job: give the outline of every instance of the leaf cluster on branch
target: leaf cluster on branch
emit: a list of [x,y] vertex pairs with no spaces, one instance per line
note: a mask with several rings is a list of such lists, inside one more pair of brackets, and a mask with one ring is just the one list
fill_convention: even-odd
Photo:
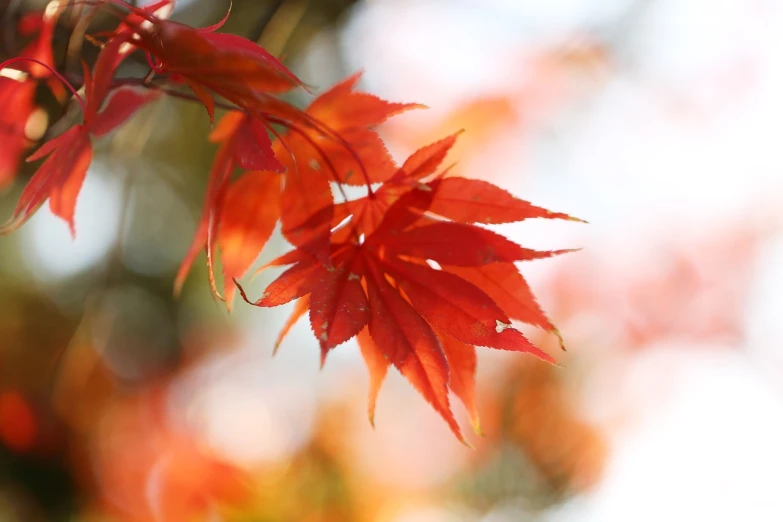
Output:
[[[68,5],[104,11],[116,18],[116,29],[85,37],[102,48],[92,68],[84,64],[80,91],[56,70],[51,51],[51,32],[67,3],[55,1],[32,24],[37,39],[26,49],[0,66],[0,119],[4,148],[0,156],[0,180],[10,180],[29,139],[23,128],[32,111],[31,89],[43,81],[63,100],[70,96],[81,106],[82,121],[41,145],[28,161],[46,158],[27,184],[10,219],[0,226],[1,234],[17,230],[44,202],[76,232],[73,212],[93,155],[92,142],[124,124],[136,111],[164,95],[202,102],[214,127],[208,139],[219,144],[195,237],[175,281],[175,292],[180,289],[196,257],[205,250],[212,293],[231,307],[238,289],[245,301],[264,308],[296,301],[295,308],[277,343],[305,313],[321,348],[322,364],[331,349],[356,337],[371,375],[369,414],[372,421],[376,396],[390,365],[400,371],[465,442],[449,402],[450,390],[465,404],[475,429],[480,432],[475,397],[476,346],[528,353],[551,363],[555,359],[529,342],[511,321],[523,321],[560,336],[537,302],[515,263],[556,255],[567,251],[536,251],[523,247],[479,225],[509,223],[531,218],[577,219],[532,205],[487,182],[448,175],[443,163],[459,132],[420,149],[398,166],[375,129],[388,118],[421,105],[389,102],[357,89],[359,74],[353,75],[315,98],[304,111],[279,96],[306,85],[265,49],[239,36],[217,32],[223,22],[207,28],[193,28],[167,19],[174,0],[163,0],[140,9],[122,0],[75,0]],[[248,298],[239,283],[266,245],[278,222],[293,250],[265,266],[289,266],[255,302]],[[150,73],[142,79],[116,78],[118,66],[134,52],[145,55]],[[365,187],[365,196],[355,199],[345,198],[344,186]],[[231,109],[214,124],[216,106]],[[222,286],[215,275],[218,258],[222,271]],[[336,202],[332,189],[343,196]]]

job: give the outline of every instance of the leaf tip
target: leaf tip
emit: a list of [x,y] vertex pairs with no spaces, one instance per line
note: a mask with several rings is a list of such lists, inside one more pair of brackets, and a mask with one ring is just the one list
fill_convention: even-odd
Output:
[[556,250],[550,251],[548,256],[544,256],[549,258],[553,257],[560,256],[565,254],[576,253],[584,249],[580,248],[574,248],[572,249],[566,249]]
[[480,421],[478,417],[471,419],[471,425],[475,434],[480,437],[484,438],[486,435],[483,430]]
[[430,107],[424,104],[418,103],[407,103],[409,104],[405,104],[404,110],[426,110],[430,109]]
[[460,431],[458,438],[462,445],[471,450],[475,450],[475,448],[464,436]]
[[322,341],[321,345],[321,349],[320,362],[319,370],[323,370],[325,366],[327,353],[328,353],[328,349],[324,343]]
[[19,229],[24,222],[24,219],[20,216],[13,216],[0,226],[0,236],[8,235],[14,232]]
[[558,212],[554,212],[550,210],[544,209],[546,215],[542,216],[550,219],[559,219],[587,224],[588,224],[588,221],[582,219],[577,217],[572,216],[568,214]]
[[558,338],[559,344],[562,351],[567,352],[564,339],[561,333],[558,328],[554,327],[552,329],[552,333]]
[[566,369],[566,365],[560,362],[555,358],[554,357],[547,354],[547,358],[545,359],[541,359],[558,368],[562,369]]
[[556,366],[560,366],[556,358],[548,353],[531,344],[527,349],[526,352],[545,362],[549,363]]

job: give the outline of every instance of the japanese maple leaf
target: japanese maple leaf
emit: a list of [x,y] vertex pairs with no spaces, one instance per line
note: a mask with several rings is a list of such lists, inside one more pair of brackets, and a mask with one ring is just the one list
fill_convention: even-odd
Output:
[[[447,422],[460,440],[464,440],[451,411],[447,394],[450,388],[466,404],[475,428],[479,430],[474,398],[475,376],[475,346],[530,353],[553,363],[553,358],[530,343],[511,323],[512,316],[554,330],[539,308],[531,298],[518,291],[520,286],[507,289],[511,295],[499,304],[492,295],[501,295],[493,285],[493,267],[560,254],[565,251],[541,252],[524,248],[473,223],[478,214],[483,221],[496,222],[515,221],[532,217],[568,217],[543,210],[515,198],[496,187],[459,178],[443,179],[439,177],[410,189],[387,208],[380,223],[363,239],[361,235],[331,245],[330,263],[325,265],[305,249],[296,250],[271,264],[293,264],[268,287],[256,306],[275,306],[306,296],[311,326],[321,346],[322,363],[329,350],[368,329],[359,341],[372,376],[371,405],[389,363],[399,370]],[[454,197],[452,183],[462,184],[463,189],[474,193],[459,196],[473,203],[469,209],[452,209],[444,201]],[[423,160],[427,155],[418,154],[416,164],[433,164]],[[436,147],[435,159],[446,155],[442,147]],[[437,219],[427,213],[438,207],[440,214]],[[302,314],[301,306],[296,308],[295,317]]]
[[[454,221],[464,223],[501,224],[533,218],[548,218],[581,221],[565,214],[552,212],[519,199],[499,187],[481,180],[450,177],[438,181],[438,190],[426,212],[431,215],[436,215]],[[349,226],[344,226],[338,237],[372,233],[385,217],[388,209],[403,195],[413,189],[426,187],[423,181],[433,176],[440,169],[443,162],[461,134],[458,132],[446,138],[421,148],[409,157],[397,171],[376,192],[365,197],[345,202],[336,206],[332,226],[335,227],[350,217]]]
[[[372,181],[381,181],[395,172],[396,166],[373,128],[392,115],[416,106],[386,102],[369,94],[353,91],[359,77],[355,75],[320,95],[305,112],[320,122],[316,128],[290,130],[271,142],[266,126],[259,119],[240,112],[231,112],[222,118],[210,136],[210,140],[221,143],[210,177],[209,188],[195,238],[178,274],[174,290],[179,291],[195,258],[202,249],[209,247],[208,266],[211,275],[215,249],[220,251],[224,277],[224,297],[230,307],[235,289],[232,280],[243,276],[265,245],[277,221],[282,218],[284,236],[295,245],[314,247],[313,239],[317,237],[319,249],[328,251],[331,215],[333,204],[330,180],[351,177],[350,172],[364,169]],[[231,175],[236,168],[252,171],[231,182]],[[285,177],[275,176],[274,172],[285,172]]]
[[[210,135],[210,140],[221,144],[211,170],[208,189],[202,213],[193,242],[179,270],[175,284],[175,293],[179,292],[196,257],[203,248],[208,252],[208,269],[214,289],[213,261],[216,248],[220,249],[225,283],[224,290],[225,299],[230,309],[235,289],[232,280],[243,276],[267,242],[280,216],[280,194],[282,186],[282,179],[279,174],[285,167],[276,159],[266,127],[257,119],[240,112],[228,112]],[[232,181],[231,175],[238,168],[250,171]]]
[[55,96],[60,100],[66,89],[50,74],[54,64],[52,52],[52,38],[55,26],[60,13],[64,7],[53,1],[43,13],[32,13],[22,18],[18,25],[19,33],[36,36],[18,55],[25,60],[18,63],[16,71],[6,70],[7,77],[0,75],[0,105],[3,109],[0,119],[0,140],[4,144],[0,153],[0,188],[4,187],[15,177],[23,152],[43,134],[42,122],[32,119],[36,110],[34,102],[37,79],[47,80]]
[[300,110],[274,96],[302,86],[303,82],[266,50],[251,41],[235,35],[211,32],[221,26],[225,19],[212,27],[200,29],[158,17],[153,12],[122,2],[132,13],[125,19],[124,26],[132,29],[132,43],[146,53],[155,71],[160,74],[167,74],[171,80],[187,84],[193,92],[205,105],[211,120],[214,120],[214,94],[224,98],[243,110],[260,118],[269,116],[291,121],[305,121]]
[[334,86],[317,97],[304,112],[319,125],[292,129],[278,139],[276,153],[287,167],[281,205],[282,234],[294,246],[310,248],[315,255],[328,256],[328,244],[334,216],[334,202],[330,184],[334,182],[351,185],[366,185],[371,192],[371,184],[387,181],[396,171],[397,167],[375,129],[393,115],[422,106],[417,104],[388,102],[370,94],[354,90],[361,76],[357,73]]
[[356,237],[372,233],[384,219],[390,206],[406,193],[415,188],[423,186],[421,180],[431,176],[439,169],[446,156],[456,141],[460,132],[439,141],[421,148],[409,157],[397,171],[376,191],[364,197],[341,203],[336,206],[332,226],[337,227],[349,219],[347,225],[338,230],[335,236],[343,239],[352,235]]
[[94,77],[85,65],[84,71],[85,83],[85,101],[77,97],[84,111],[83,123],[76,125],[42,145],[27,161],[33,161],[46,158],[25,187],[10,219],[0,227],[0,233],[7,233],[17,229],[48,199],[51,211],[68,223],[71,234],[75,235],[74,217],[76,201],[92,158],[92,146],[90,135],[100,137],[117,127],[144,104],[156,97],[158,93],[147,91],[142,93],[126,88],[115,90],[109,98],[110,85],[114,69],[115,57],[122,40],[115,40],[106,45],[100,54],[94,69]]
[[362,73],[355,73],[318,96],[307,109],[306,113],[339,135],[339,140],[327,140],[318,135],[318,129],[309,131],[315,139],[321,138],[319,145],[323,153],[327,156],[335,170],[336,181],[350,185],[363,185],[384,182],[396,172],[397,167],[375,129],[391,117],[409,110],[425,107],[414,103],[392,103],[365,92],[355,90]]

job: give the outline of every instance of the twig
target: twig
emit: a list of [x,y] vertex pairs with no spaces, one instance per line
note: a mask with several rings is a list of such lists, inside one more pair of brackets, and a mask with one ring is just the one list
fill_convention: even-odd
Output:
[[251,40],[260,44],[261,40],[266,29],[269,24],[283,4],[284,4],[285,0],[276,0],[264,13],[257,23],[255,28],[251,35]]

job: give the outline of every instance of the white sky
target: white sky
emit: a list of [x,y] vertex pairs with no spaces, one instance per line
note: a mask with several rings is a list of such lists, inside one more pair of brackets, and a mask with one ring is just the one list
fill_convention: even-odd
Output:
[[[720,226],[766,215],[781,223],[778,207],[783,187],[783,157],[780,153],[780,123],[783,112],[782,8],[778,2],[665,0],[655,3],[628,43],[633,66],[615,73],[578,114],[553,121],[557,146],[533,140],[523,163],[497,165],[491,152],[470,163],[500,174],[501,183],[523,197],[591,220],[587,229],[558,232],[553,225],[542,226],[538,237],[568,238],[577,240],[599,258],[632,258],[635,245],[670,235],[676,241],[678,228],[720,234]],[[605,382],[590,398],[629,416],[627,422],[610,433],[614,451],[602,482],[594,492],[550,514],[556,521],[783,520],[783,501],[777,491],[783,462],[783,387],[772,384],[783,375],[783,338],[779,333],[783,257],[782,238],[762,250],[747,314],[750,345],[726,347],[659,345],[618,356],[618,363],[596,377]],[[365,67],[367,86],[392,99],[414,100],[442,107],[484,93],[512,92],[507,63],[523,46],[544,43],[563,29],[609,24],[625,2],[582,0],[544,2],[522,1],[376,1],[366,3],[349,22],[341,42],[353,67]],[[521,134],[503,140],[509,149],[528,137]],[[485,520],[515,519],[497,510]],[[509,230],[521,235],[527,224]]]

